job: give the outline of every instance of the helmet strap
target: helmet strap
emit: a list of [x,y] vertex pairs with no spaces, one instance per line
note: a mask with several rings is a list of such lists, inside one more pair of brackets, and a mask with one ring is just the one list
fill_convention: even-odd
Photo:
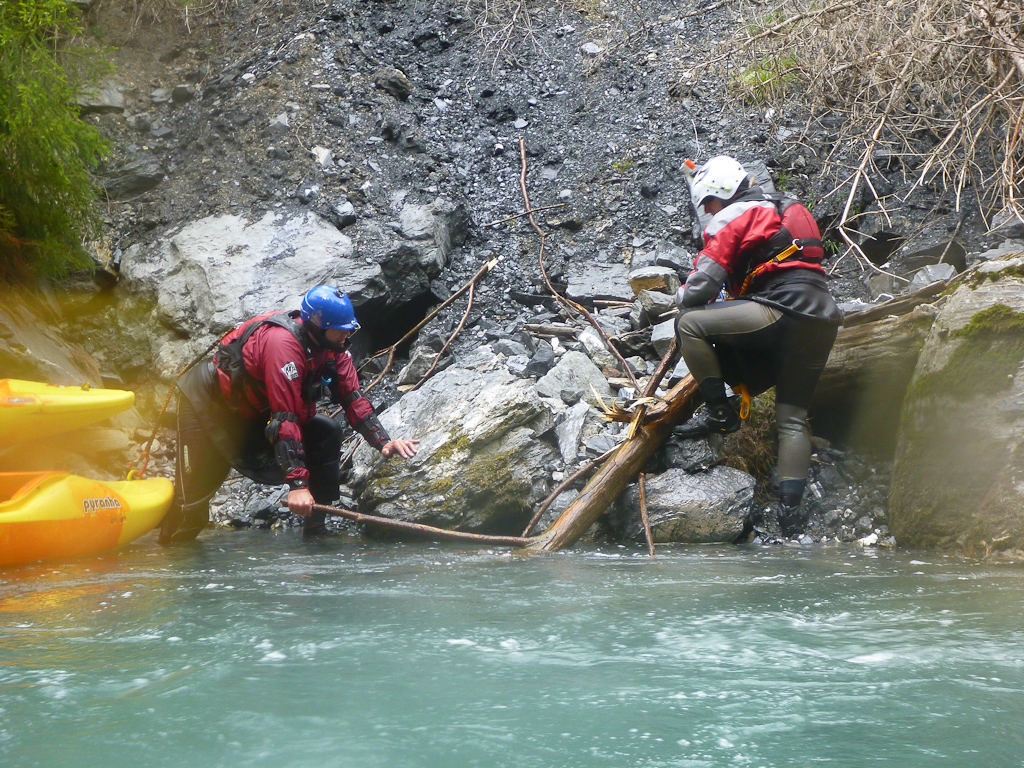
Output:
[[327,338],[325,331],[317,326],[313,322],[303,323],[303,327],[306,329],[313,344],[319,348],[338,353],[344,352],[349,343],[349,338],[340,344],[330,342]]

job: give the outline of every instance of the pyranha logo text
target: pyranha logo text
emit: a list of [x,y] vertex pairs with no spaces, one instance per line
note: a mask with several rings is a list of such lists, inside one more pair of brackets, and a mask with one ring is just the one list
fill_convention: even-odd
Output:
[[90,514],[102,509],[121,509],[122,505],[119,500],[108,496],[100,498],[91,498],[83,499],[83,509],[86,514]]

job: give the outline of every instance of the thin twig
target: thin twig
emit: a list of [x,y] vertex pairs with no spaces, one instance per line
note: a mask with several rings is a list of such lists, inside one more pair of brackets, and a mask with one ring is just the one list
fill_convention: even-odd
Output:
[[[482,225],[484,228],[493,226],[527,216],[531,213],[531,211],[523,211],[523,212],[492,222]],[[554,209],[555,208],[564,207],[568,203],[560,203],[532,209],[532,212]]]
[[464,327],[472,310],[475,288],[475,283],[469,291],[466,309],[458,325],[437,354],[429,369],[413,387],[411,391],[418,389],[431,375],[447,350]]
[[568,309],[582,314],[594,328],[605,347],[620,363],[623,371],[635,389],[639,391],[640,387],[621,354],[611,343],[606,334],[589,311],[581,305],[568,299],[555,290],[547,274],[544,262],[544,256],[546,244],[546,235],[537,224],[534,218],[526,183],[527,162],[526,157],[525,142],[521,137],[519,141],[521,164],[520,184],[529,222],[539,237],[541,242],[539,256],[539,262],[541,273],[549,290],[559,303]]
[[[386,375],[393,361],[396,350],[404,342],[412,337],[442,311],[450,305],[464,293],[469,290],[497,264],[497,259],[492,259],[482,266],[472,278],[457,291],[428,314],[424,319],[408,332],[397,342],[388,348],[388,358],[384,368],[371,384],[362,390],[365,394],[376,386]],[[378,357],[384,353],[384,349],[374,355],[371,359]]]
[[645,478],[646,473],[642,472],[638,476],[638,481],[639,499],[641,519],[646,542],[650,558],[655,556],[655,550],[652,533],[650,526],[646,501]]

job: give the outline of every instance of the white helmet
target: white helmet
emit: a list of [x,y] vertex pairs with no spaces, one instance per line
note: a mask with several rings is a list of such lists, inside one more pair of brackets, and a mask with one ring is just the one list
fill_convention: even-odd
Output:
[[726,201],[732,198],[748,175],[742,165],[736,159],[726,156],[718,156],[709,160],[696,172],[691,189],[691,198],[695,206],[699,208],[707,197],[715,197]]

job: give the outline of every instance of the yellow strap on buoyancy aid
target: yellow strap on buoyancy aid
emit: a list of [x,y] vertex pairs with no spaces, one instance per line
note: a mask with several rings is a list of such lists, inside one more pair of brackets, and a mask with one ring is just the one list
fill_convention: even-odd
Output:
[[738,295],[741,296],[746,294],[755,278],[771,264],[782,262],[801,250],[801,247],[795,239],[790,246],[780,253],[768,260],[757,266],[745,279]]
[[739,416],[742,421],[746,421],[749,416],[751,397],[746,385],[742,383],[738,383],[733,389],[740,394],[741,399],[741,403],[739,411]]

